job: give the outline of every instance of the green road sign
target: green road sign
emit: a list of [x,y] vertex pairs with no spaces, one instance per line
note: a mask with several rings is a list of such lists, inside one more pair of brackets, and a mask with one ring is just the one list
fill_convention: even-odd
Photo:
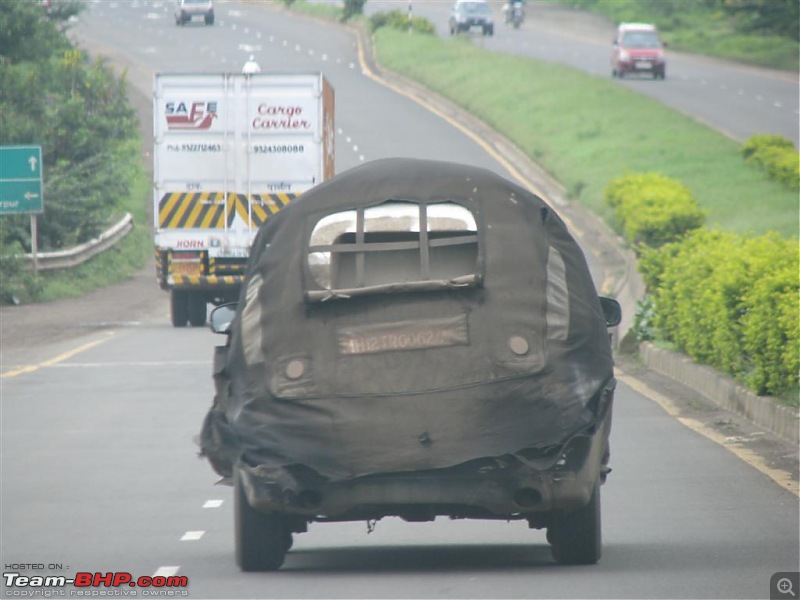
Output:
[[0,151],[0,215],[14,213],[43,213],[41,146],[1,146]]

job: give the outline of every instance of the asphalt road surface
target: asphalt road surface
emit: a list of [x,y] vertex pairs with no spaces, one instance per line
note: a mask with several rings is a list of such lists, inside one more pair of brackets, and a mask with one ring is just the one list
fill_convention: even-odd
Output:
[[[193,443],[212,398],[211,352],[222,340],[203,328],[174,329],[169,325],[167,296],[158,291],[151,271],[80,300],[1,309],[2,493],[0,546],[5,573],[73,577],[78,573],[127,573],[134,577],[187,577],[187,588],[99,587],[96,591],[119,596],[171,591],[192,598],[768,598],[773,573],[798,570],[798,496],[730,450],[770,438],[705,406],[688,391],[663,384],[671,399],[683,406],[680,421],[633,387],[632,374],[655,385],[663,383],[627,364],[621,366],[612,437],[612,473],[603,491],[604,555],[593,567],[561,567],[553,562],[543,534],[520,523],[444,520],[415,524],[387,518],[371,534],[364,523],[316,524],[297,538],[280,573],[240,574],[233,561],[231,488],[220,485]],[[168,2],[105,2],[93,4],[75,30],[86,44],[126,66],[137,101],[149,97],[154,70],[238,71],[250,53],[256,53],[264,69],[323,70],[337,91],[337,171],[380,157],[397,155],[440,158],[480,165],[506,174],[506,167],[464,132],[361,72],[354,36],[336,26],[242,3],[218,3],[216,25],[175,27]],[[699,434],[696,423],[716,424],[732,438],[721,445]],[[9,585],[4,577],[2,597],[19,597],[35,589]],[[773,444],[773,459],[791,458],[796,449]],[[87,590],[67,587],[65,596]]]

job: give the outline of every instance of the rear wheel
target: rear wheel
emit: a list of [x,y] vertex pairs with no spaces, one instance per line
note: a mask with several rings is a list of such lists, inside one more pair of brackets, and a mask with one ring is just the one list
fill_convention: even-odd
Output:
[[189,293],[184,290],[171,290],[170,298],[171,320],[174,327],[185,327],[189,318]]
[[553,515],[553,520],[547,531],[547,538],[550,543],[553,557],[560,564],[581,565],[596,564],[600,558],[602,546],[600,487],[598,482],[589,501],[584,507],[570,513],[557,513]]
[[292,535],[284,518],[278,514],[265,514],[254,509],[248,502],[238,469],[234,468],[234,479],[235,549],[237,564],[241,570],[246,572],[278,570],[284,562],[286,553],[292,544]]

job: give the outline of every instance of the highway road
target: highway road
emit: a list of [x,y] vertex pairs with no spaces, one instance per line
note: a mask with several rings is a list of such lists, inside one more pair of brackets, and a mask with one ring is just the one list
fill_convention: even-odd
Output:
[[[723,446],[697,433],[692,420],[676,420],[620,370],[611,444],[613,472],[603,490],[604,554],[598,566],[569,568],[555,565],[542,531],[529,530],[524,523],[440,520],[415,524],[394,519],[382,520],[370,534],[365,523],[315,524],[297,538],[280,573],[241,574],[233,562],[232,493],[198,456],[194,439],[212,399],[211,352],[222,340],[203,328],[174,329],[169,325],[167,296],[158,291],[153,277],[139,276],[125,285],[74,303],[68,322],[50,332],[44,317],[12,337],[14,307],[2,310],[3,336],[0,348],[2,411],[2,466],[1,549],[4,571],[29,576],[73,576],[77,573],[127,573],[134,577],[186,577],[187,587],[149,588],[125,586],[92,590],[118,596],[167,592],[192,598],[768,598],[773,573],[798,570],[798,496]],[[168,2],[127,1],[94,3],[75,29],[86,45],[127,66],[133,93],[149,98],[154,70],[237,71],[252,52],[265,70],[323,70],[337,92],[337,171],[388,155],[445,158],[508,173],[504,163],[456,127],[361,72],[354,36],[337,26],[243,3],[219,2],[216,25],[175,27]],[[19,597],[30,588],[8,586],[4,577],[2,597]]]
[[[740,142],[755,134],[780,134],[792,140],[796,147],[800,146],[800,99],[797,73],[751,67],[733,62],[675,52],[667,49],[667,78],[663,81],[642,77],[628,77],[618,83],[680,111]],[[529,2],[525,21],[518,30],[502,22],[501,2],[491,2],[495,18],[495,36],[485,37],[478,32],[469,33],[473,42],[493,51],[505,52],[569,66],[594,76],[611,78],[610,60],[615,28],[610,20],[580,11],[573,11],[545,2]],[[448,21],[451,2],[435,0],[413,0],[406,2],[391,0],[370,0],[364,8],[367,13],[399,9],[426,18],[432,22],[441,36],[449,36]]]

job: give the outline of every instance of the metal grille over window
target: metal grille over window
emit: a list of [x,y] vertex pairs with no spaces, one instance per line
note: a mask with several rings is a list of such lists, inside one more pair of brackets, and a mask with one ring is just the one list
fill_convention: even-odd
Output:
[[308,251],[308,265],[312,280],[306,295],[311,301],[319,301],[368,293],[418,291],[477,285],[479,277],[478,265],[479,247],[476,221],[471,211],[456,202],[422,203],[392,200],[379,205],[331,214],[318,221],[311,234]]

